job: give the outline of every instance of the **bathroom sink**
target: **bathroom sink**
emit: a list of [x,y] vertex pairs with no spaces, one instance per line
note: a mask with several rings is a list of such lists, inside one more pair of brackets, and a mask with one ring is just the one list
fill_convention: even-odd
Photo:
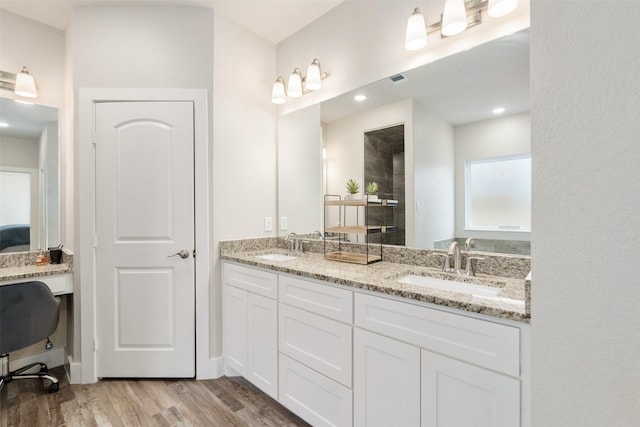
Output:
[[495,287],[442,279],[420,275],[409,274],[399,277],[396,281],[406,284],[439,290],[462,293],[471,295],[491,298],[496,297],[501,290],[501,287]]
[[295,259],[298,257],[281,254],[275,253],[269,253],[271,254],[256,255],[257,258],[259,258],[271,261],[286,261]]

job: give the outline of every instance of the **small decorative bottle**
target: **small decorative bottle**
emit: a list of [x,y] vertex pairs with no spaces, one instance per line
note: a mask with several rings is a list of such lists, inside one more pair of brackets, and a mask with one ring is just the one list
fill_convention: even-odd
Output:
[[44,251],[40,251],[38,255],[36,256],[35,263],[36,266],[42,266],[47,264],[47,259],[43,252]]

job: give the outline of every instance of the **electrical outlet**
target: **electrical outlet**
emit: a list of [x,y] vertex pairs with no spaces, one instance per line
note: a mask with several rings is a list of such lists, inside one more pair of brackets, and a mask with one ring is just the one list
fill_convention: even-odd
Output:
[[287,230],[288,226],[288,220],[286,216],[282,216],[281,218],[280,216],[280,230],[283,231]]
[[270,232],[273,230],[273,226],[272,217],[264,217],[264,231],[266,232]]

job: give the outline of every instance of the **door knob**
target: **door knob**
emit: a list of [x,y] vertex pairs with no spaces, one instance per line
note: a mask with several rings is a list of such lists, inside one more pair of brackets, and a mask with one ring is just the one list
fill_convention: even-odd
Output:
[[183,249],[184,250],[180,250],[180,251],[168,256],[169,257],[178,256],[183,259],[185,259],[189,257],[189,253],[187,250]]

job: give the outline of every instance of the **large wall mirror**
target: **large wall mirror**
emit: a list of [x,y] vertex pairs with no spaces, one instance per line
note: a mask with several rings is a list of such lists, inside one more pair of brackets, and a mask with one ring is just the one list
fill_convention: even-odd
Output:
[[[397,193],[402,205],[403,236],[396,243],[421,248],[446,248],[453,239],[463,242],[470,237],[475,238],[476,250],[530,255],[530,159],[529,30],[526,29],[423,66],[371,84],[322,103],[319,110],[315,106],[280,117],[290,130],[297,122],[299,131],[279,135],[278,174],[293,179],[290,171],[295,171],[297,189],[289,188],[280,181],[278,198],[279,216],[287,216],[288,224],[304,224],[305,228],[280,228],[281,235],[291,231],[302,234],[322,229],[322,209],[318,207],[324,193],[345,195],[345,182],[352,177],[364,187],[369,180],[385,180],[387,188],[380,191]],[[295,204],[303,195],[316,194],[315,203]],[[363,95],[367,98],[356,102],[355,95]],[[389,171],[382,171],[383,164],[389,164]],[[394,170],[392,164],[402,164]],[[394,158],[384,162],[385,156]],[[295,143],[296,156],[291,146]]]
[[58,109],[42,105],[21,103],[9,98],[0,98],[0,253],[17,252],[43,249],[60,244],[60,186]]

